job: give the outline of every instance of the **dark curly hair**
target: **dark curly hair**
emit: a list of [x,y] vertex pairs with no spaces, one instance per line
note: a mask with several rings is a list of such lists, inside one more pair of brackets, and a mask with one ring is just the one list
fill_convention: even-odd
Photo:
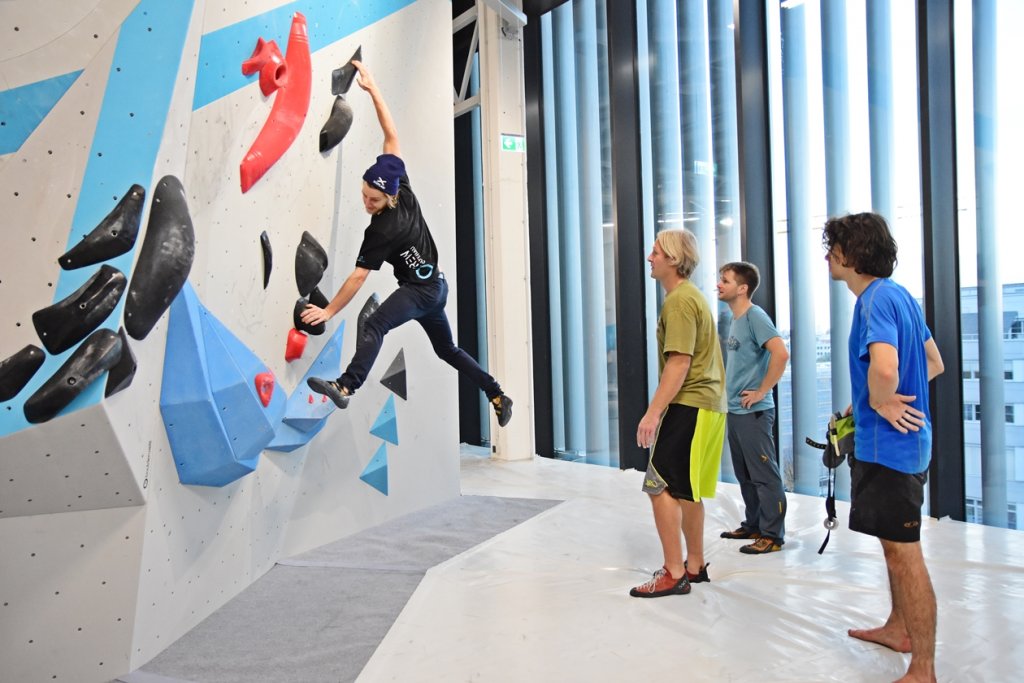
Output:
[[882,278],[890,277],[897,262],[897,245],[892,235],[887,222],[880,214],[868,212],[830,218],[825,224],[822,236],[823,247],[830,251],[838,245],[842,252],[846,265],[853,268],[859,274],[864,274]]

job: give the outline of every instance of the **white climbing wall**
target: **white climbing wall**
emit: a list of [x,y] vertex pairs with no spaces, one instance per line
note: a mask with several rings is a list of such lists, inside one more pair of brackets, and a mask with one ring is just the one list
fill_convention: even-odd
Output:
[[[353,127],[341,146],[319,153],[318,134],[331,108],[330,76],[360,46],[395,115],[407,168],[441,253],[441,265],[454,283],[455,248],[451,82],[451,4],[444,0],[360,2],[194,0],[183,18],[171,84],[154,74],[115,98],[110,84],[125,64],[130,31],[149,32],[156,0],[9,0],[0,6],[0,122],[18,124],[23,111],[10,93],[54,77],[81,71],[16,148],[0,155],[0,211],[4,215],[0,259],[0,360],[38,341],[30,315],[64,297],[97,268],[62,273],[55,259],[100,221],[134,181],[146,187],[147,197],[136,253],[145,235],[153,187],[166,174],[183,181],[196,236],[196,256],[188,279],[204,306],[275,373],[278,391],[292,392],[332,332],[345,321],[342,363],[351,358],[358,310],[373,291],[384,297],[395,288],[389,265],[372,276],[351,306],[319,337],[310,337],[304,357],[288,364],[283,355],[295,300],[294,251],[304,229],[314,235],[328,253],[330,266],[320,288],[330,298],[352,268],[367,220],[360,201],[360,175],[379,152],[382,139],[370,100],[354,83],[347,96],[354,113]],[[458,495],[457,375],[434,356],[420,327],[410,324],[389,334],[371,375],[347,411],[336,411],[310,443],[291,452],[262,451],[256,471],[220,488],[180,485],[159,408],[168,318],[166,313],[143,341],[129,340],[139,366],[131,387],[109,398],[74,405],[43,425],[19,425],[17,410],[63,360],[51,358],[16,399],[0,405],[0,652],[0,681],[108,681],[145,663],[272,567],[276,560]],[[196,107],[195,92],[212,60],[228,60],[232,75],[250,54],[267,16],[288,18],[295,9],[307,15],[312,47],[312,94],[307,118],[293,145],[245,195],[240,192],[238,165],[272,109],[275,95],[264,98],[255,79]],[[135,130],[135,104],[165,97],[157,147],[138,176],[116,184],[97,180],[98,152],[113,153],[102,131]],[[405,349],[409,400],[395,399],[399,445],[387,444],[388,495],[359,479],[384,441],[368,432],[392,393],[378,382],[398,352]],[[220,31],[246,36],[233,52],[203,50]],[[268,288],[264,290],[260,232],[269,234],[275,263]],[[141,165],[142,145],[115,151]],[[287,51],[287,19],[280,35],[263,35]],[[118,266],[130,277],[133,256]]]

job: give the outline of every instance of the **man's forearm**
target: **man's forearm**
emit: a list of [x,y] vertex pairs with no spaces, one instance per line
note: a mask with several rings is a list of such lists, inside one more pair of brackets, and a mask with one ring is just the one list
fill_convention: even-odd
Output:
[[385,100],[378,87],[374,87],[370,92],[372,102],[373,102],[380,126],[385,138],[384,148],[387,152],[391,145],[396,145],[398,138],[397,129],[394,123],[392,116]]
[[332,317],[344,309],[360,289],[365,280],[365,275],[360,275],[355,272],[348,277],[329,304],[325,307],[325,311]]
[[880,368],[873,363],[869,365],[867,376],[869,393],[869,405],[876,410],[896,394],[899,380],[898,372]]
[[788,359],[788,357],[780,354],[772,354],[770,358],[768,368],[759,388],[759,391],[766,394],[772,390],[781,379],[784,373]]

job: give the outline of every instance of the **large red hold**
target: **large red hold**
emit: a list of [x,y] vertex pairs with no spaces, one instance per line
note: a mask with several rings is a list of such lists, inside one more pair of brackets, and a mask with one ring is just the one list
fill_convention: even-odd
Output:
[[[287,150],[295,139],[305,120],[309,106],[311,90],[311,61],[306,18],[297,11],[293,18],[285,59],[287,76],[278,89],[270,115],[240,165],[241,191],[246,193]],[[258,43],[257,53],[261,47]],[[254,67],[250,63],[247,68]]]

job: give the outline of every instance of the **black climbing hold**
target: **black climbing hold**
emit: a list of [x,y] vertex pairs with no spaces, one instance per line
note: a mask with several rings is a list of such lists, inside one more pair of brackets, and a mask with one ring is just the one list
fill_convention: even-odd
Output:
[[126,253],[132,249],[138,236],[146,190],[140,185],[134,184],[108,215],[80,242],[74,246],[58,259],[60,265],[65,271],[96,264]]
[[321,280],[328,264],[328,260],[326,252],[313,236],[308,231],[304,231],[300,242],[296,249],[295,262],[295,274],[296,282],[300,296],[307,298]]
[[118,333],[122,344],[120,357],[116,364],[110,369],[105,389],[105,397],[109,397],[129,387],[133,380],[137,367],[137,361],[130,347],[125,329],[121,327]]
[[344,98],[339,95],[335,100],[329,117],[320,132],[319,141],[319,152],[326,152],[339,144],[350,130],[353,120],[353,113],[351,108]]
[[332,72],[332,82],[331,91],[333,95],[339,95],[347,93],[351,86],[357,72],[351,60],[362,61],[361,46],[359,46],[349,61],[342,66]]
[[45,359],[45,353],[35,345],[29,344],[19,351],[0,362],[0,402],[12,399],[21,391],[42,365]]
[[315,288],[309,297],[302,297],[297,300],[293,312],[293,325],[295,329],[305,332],[308,334],[316,336],[322,335],[326,329],[326,323],[320,323],[316,325],[310,325],[303,322],[300,316],[305,307],[310,303],[321,308],[326,307],[329,302],[319,288]]
[[264,282],[263,286],[265,290],[268,286],[272,267],[272,251],[268,233],[264,230],[260,236],[263,257],[264,273]]
[[33,314],[32,318],[35,329],[46,349],[52,354],[59,354],[78,343],[104,322],[116,306],[125,290],[127,280],[121,271],[104,263],[90,279],[77,290],[64,299]]
[[24,413],[27,420],[35,424],[45,422],[53,418],[87,388],[92,382],[115,365],[121,357],[122,349],[121,337],[111,330],[102,328],[92,333],[71,355],[68,359],[24,404]]
[[193,262],[195,249],[195,235],[182,184],[176,177],[168,175],[162,178],[155,189],[146,233],[128,290],[125,308],[125,328],[131,337],[138,340],[144,339],[177,295],[187,278]]
[[404,349],[400,349],[400,351],[385,372],[380,382],[384,386],[404,400],[407,400],[407,393],[406,370],[404,354]]
[[380,306],[380,301],[378,296],[374,291],[364,304],[357,318],[357,339],[362,339],[364,334],[365,321],[376,312]]

